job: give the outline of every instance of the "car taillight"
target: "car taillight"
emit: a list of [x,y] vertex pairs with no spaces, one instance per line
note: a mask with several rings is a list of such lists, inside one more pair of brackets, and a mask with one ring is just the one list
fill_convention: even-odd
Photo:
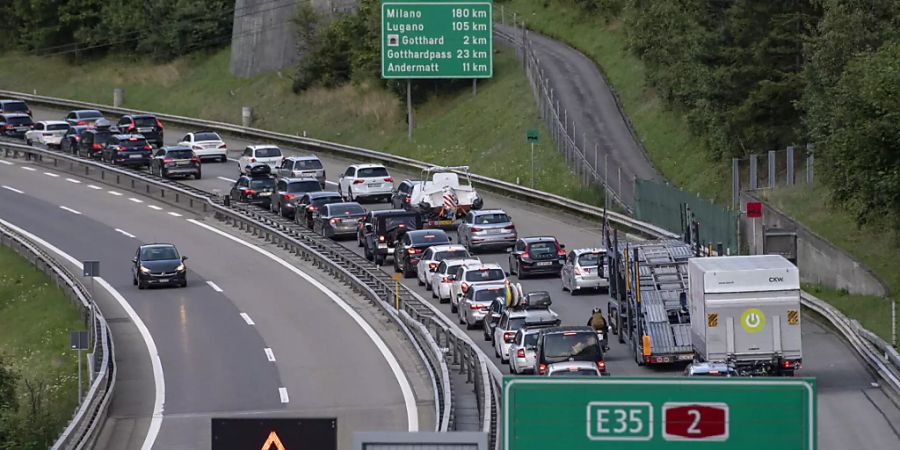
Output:
[[393,179],[391,177],[387,177],[383,179],[385,180],[383,181],[388,182],[393,182]]
[[508,343],[511,342],[512,339],[514,335],[512,332],[511,332],[508,331],[503,333],[503,338],[504,342]]
[[364,180],[360,179],[357,179],[353,181],[353,184],[360,184],[364,183]]
[[164,127],[160,120],[158,119],[156,119],[156,124],[161,131],[162,129],[163,131]]
[[467,282],[463,282],[461,285],[461,289],[464,294],[468,291],[469,288],[469,284]]
[[256,159],[252,157],[251,157],[250,161],[251,163],[255,163],[256,161]]
[[505,230],[514,231],[515,229],[515,225],[513,224],[509,225],[504,227]]
[[223,143],[218,146],[219,149],[223,149],[227,148],[227,145]]
[[118,151],[123,151],[127,150],[127,148],[123,146],[117,146],[116,149]]
[[472,227],[471,230],[473,232],[479,232],[483,231],[483,229],[478,227]]
[[80,136],[74,136],[74,138],[76,142],[80,141]]
[[438,264],[436,263],[429,263],[428,266],[429,270],[433,271],[434,270],[436,269]]
[[202,147],[201,146],[197,146],[195,145],[191,147],[193,151],[194,150],[202,150]]
[[86,125],[89,123],[86,121],[79,121],[75,124],[78,125]]
[[447,276],[442,276],[441,281],[441,283],[452,283],[452,280]]
[[333,225],[340,223],[342,221],[338,218],[333,218],[329,220],[329,223]]
[[404,201],[406,202],[404,203],[410,203],[410,197],[406,197]]
[[28,108],[27,113],[29,116],[33,115],[31,110],[29,109]]
[[538,367],[538,372],[540,375],[544,375],[546,372],[547,368],[546,364],[541,363]]
[[599,371],[604,372],[606,371],[606,366],[605,361],[601,360],[596,363],[597,367]]
[[521,349],[521,348],[517,350],[516,355],[517,358],[525,358],[525,353],[524,349]]
[[12,129],[15,127],[11,124],[7,124],[3,127],[6,129]]
[[135,127],[133,123],[131,124],[127,127],[127,131],[132,131]]
[[289,200],[294,198],[295,197],[293,194],[285,193],[287,194],[282,194],[281,197],[284,200]]
[[91,148],[95,150],[99,150],[103,147],[99,144],[95,144],[97,143],[93,144],[92,144]]
[[581,271],[578,266],[575,266],[574,269],[574,274],[577,275],[581,275]]
[[311,212],[314,211],[318,210],[318,207],[314,205],[309,205],[306,209]]
[[172,163],[175,161],[171,158],[167,158],[169,157],[165,158],[164,157],[163,162],[167,165]]
[[146,150],[152,150],[152,146],[148,144],[147,144],[142,147]]
[[194,157],[191,157],[191,162],[194,163],[200,164],[201,162],[200,158],[196,156],[192,156]]
[[422,252],[422,249],[416,248],[409,248],[408,250],[407,248],[407,253],[411,255],[417,254]]
[[557,247],[557,252],[558,256],[565,256],[566,254],[565,250],[561,249],[562,248]]
[[243,192],[248,195],[255,195],[257,192],[255,190],[251,189],[247,189]]
[[385,236],[381,235],[379,236],[378,237],[379,242],[385,242]]
[[469,307],[470,310],[479,310],[481,309],[481,305],[475,304],[470,304]]

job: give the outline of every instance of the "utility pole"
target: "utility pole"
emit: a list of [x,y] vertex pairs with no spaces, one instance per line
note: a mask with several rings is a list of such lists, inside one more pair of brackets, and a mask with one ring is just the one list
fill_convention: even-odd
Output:
[[407,90],[406,94],[407,106],[408,135],[408,140],[412,140],[413,120],[413,112],[411,96],[411,80],[407,78]]

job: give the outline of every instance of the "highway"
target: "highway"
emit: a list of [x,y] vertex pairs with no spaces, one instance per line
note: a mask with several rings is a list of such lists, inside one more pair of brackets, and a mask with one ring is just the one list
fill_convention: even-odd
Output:
[[[17,217],[40,230],[42,236],[52,236],[75,250],[89,251],[93,246],[74,243],[70,229],[79,221],[94,220],[124,229],[144,240],[161,239],[175,235],[192,237],[184,240],[182,251],[191,257],[191,270],[202,270],[201,275],[223,287],[232,305],[210,302],[209,307],[218,311],[203,316],[223,318],[227,323],[239,311],[249,309],[257,324],[254,330],[260,331],[258,316],[276,321],[286,314],[276,308],[303,308],[295,303],[263,304],[254,289],[240,286],[238,273],[257,256],[234,248],[226,257],[223,242],[183,220],[170,221],[159,212],[137,207],[134,217],[122,217],[122,200],[112,195],[85,194],[82,190],[61,191],[52,187],[42,190],[42,186],[60,183],[41,174],[0,166],[3,184],[8,184],[7,173],[15,174],[15,179],[25,194],[0,191],[0,217],[13,221]],[[900,448],[900,438],[895,428],[900,424],[900,411],[887,399],[874,378],[848,345],[808,316],[803,316],[804,366],[799,375],[817,378],[819,449],[877,449]],[[547,234],[554,235],[569,248],[591,247],[600,245],[599,224],[504,197],[482,192],[486,208],[502,208],[511,215],[521,236]],[[179,329],[179,312],[158,304],[160,298],[171,297],[172,309],[178,304],[179,291],[134,292],[136,308],[166,322],[166,328],[149,320],[151,328],[175,334],[159,342],[161,354],[175,353],[164,357],[163,364],[167,368],[166,360],[184,361],[184,354],[201,345],[192,338],[206,343],[205,350],[219,342],[203,334]],[[525,290],[548,290],[553,296],[555,310],[566,324],[584,325],[593,306],[605,306],[608,298],[600,294],[570,296],[561,290],[558,277],[523,280]],[[183,182],[210,192],[227,193],[238,172],[236,162],[206,163],[203,167],[203,179]],[[645,376],[680,376],[678,371],[637,367],[625,348],[613,340],[606,360],[612,375]],[[284,370],[279,356],[278,371],[257,377],[254,392],[267,392],[284,381],[289,371]],[[339,174],[352,162],[319,154],[326,167],[331,190]],[[268,345],[284,335],[267,326],[259,337],[248,336],[244,346],[260,345],[254,339],[260,339]],[[36,202],[28,207],[8,207],[7,199],[28,198],[32,195],[44,195],[46,203]],[[482,340],[480,329],[468,333],[505,373],[508,368],[493,357],[493,349]],[[255,393],[246,400],[252,409],[271,407],[269,397]],[[34,107],[36,120],[61,117],[65,112]],[[233,157],[249,142],[223,135]],[[330,369],[341,363],[334,353],[323,352],[319,365]],[[103,231],[85,231],[97,242],[117,233],[104,224]],[[166,142],[176,142],[187,130],[166,126]],[[130,254],[117,246],[106,258],[127,262]],[[506,268],[506,253],[478,255],[485,261],[499,262]],[[228,375],[228,386],[237,386],[247,382],[239,368],[237,373]],[[83,213],[75,219],[57,207],[64,202]],[[405,283],[427,300],[431,300],[430,294],[410,279]],[[77,191],[93,199],[102,198],[102,206],[85,198],[68,198]],[[117,286],[132,294],[127,273]],[[256,361],[257,357],[249,354],[242,357],[240,366]],[[212,396],[220,383],[198,391]],[[269,289],[284,296],[284,288],[273,283]],[[451,318],[448,305],[438,305],[439,309]],[[412,174],[393,173],[396,182]],[[349,248],[358,251],[355,241],[343,242]],[[386,208],[385,204],[364,204],[369,208]],[[205,289],[197,281],[188,290]],[[393,427],[403,427],[405,422],[396,420],[396,412]],[[338,385],[335,378],[325,380],[330,387]],[[341,381],[353,386],[353,377],[348,376]],[[214,397],[205,397],[204,404],[215,404]],[[397,404],[395,380],[393,382],[393,403]],[[243,407],[247,405],[226,402],[228,406]],[[183,410],[198,410],[182,403]],[[206,317],[192,316],[193,320],[205,321]],[[201,297],[223,293],[203,292]],[[146,304],[154,300],[152,312]],[[475,173],[479,165],[470,162]],[[209,358],[204,355],[203,362],[208,364]],[[303,387],[289,386],[292,391]],[[26,214],[22,209],[36,210]],[[366,385],[373,380],[366,376]],[[167,403],[166,414],[172,411]],[[150,294],[157,298],[145,300]],[[305,293],[310,289],[296,289]],[[209,334],[220,335],[210,329]],[[368,395],[375,389],[366,389]]]
[[[348,448],[353,431],[431,429],[434,420],[430,381],[419,379],[418,358],[399,335],[381,331],[404,372],[417,376],[402,382],[412,385],[423,404],[408,404],[400,383],[377,345],[325,291],[270,258],[216,232],[198,216],[65,174],[42,170],[25,170],[28,165],[15,160],[13,165],[0,164],[0,184],[13,189],[0,189],[0,217],[40,237],[80,260],[100,260],[102,276],[124,295],[147,326],[159,350],[165,377],[164,419],[154,449],[209,448],[209,417],[295,416],[338,417],[340,448]],[[131,284],[130,262],[139,243],[172,242],[188,257],[189,286],[185,288],[139,290]],[[118,448],[140,448],[147,421],[119,421],[120,429],[107,433]],[[340,284],[319,280],[340,299],[354,297]],[[366,313],[364,306],[352,305]]]

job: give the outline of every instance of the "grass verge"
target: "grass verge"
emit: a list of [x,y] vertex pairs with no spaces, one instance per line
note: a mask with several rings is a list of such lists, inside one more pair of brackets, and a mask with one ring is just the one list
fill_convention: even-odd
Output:
[[[60,58],[44,58],[11,53],[0,56],[0,67],[15,68],[0,71],[0,86],[9,89],[111,105],[113,87],[124,88],[124,106],[240,124],[241,106],[253,106],[254,125],[261,128],[371,148],[430,162],[452,165],[469,164],[475,173],[528,185],[530,178],[530,155],[525,136],[527,129],[538,129],[547,136],[524,75],[512,51],[500,48],[494,54],[494,79],[479,81],[477,96],[465,88],[453,93],[437,93],[415,109],[413,139],[408,141],[404,106],[400,99],[383,89],[379,82],[363,82],[332,89],[314,88],[300,95],[292,93],[289,71],[277,71],[246,79],[228,75],[229,50],[194,54],[161,65],[114,56],[82,65],[72,65]],[[535,151],[536,188],[594,204],[602,204],[600,192],[580,186],[550,142],[546,140]]]
[[[76,308],[65,296],[62,290],[51,284],[48,277],[10,249],[0,246],[0,354],[5,365],[19,376],[15,388],[19,407],[10,420],[0,421],[0,438],[12,439],[17,445],[9,448],[47,448],[69,420],[77,403],[77,354],[68,348],[70,331],[86,329]],[[33,388],[35,395],[29,394],[28,385]]]
[[845,291],[830,289],[819,285],[803,283],[801,288],[835,307],[845,315],[859,321],[862,326],[876,334],[889,343],[891,340],[891,300],[882,297],[866,296],[849,294]]
[[[625,32],[620,21],[605,19],[587,14],[571,0],[509,0],[503,3],[505,20],[510,24],[514,10],[519,22],[524,21],[528,28],[567,43],[591,58],[599,67],[616,93],[625,111],[654,164],[664,177],[683,190],[699,194],[704,198],[713,199],[720,204],[728,200],[725,164],[708,159],[704,141],[690,133],[686,121],[678,112],[668,109],[645,82],[645,70],[643,62],[627,50]],[[495,15],[499,16],[499,8],[495,8]]]

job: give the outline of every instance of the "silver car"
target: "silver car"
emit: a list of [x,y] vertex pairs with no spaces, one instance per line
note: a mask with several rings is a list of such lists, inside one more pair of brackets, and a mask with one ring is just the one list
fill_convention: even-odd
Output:
[[573,295],[583,289],[600,289],[609,287],[609,270],[606,255],[606,250],[601,248],[584,248],[570,251],[560,272],[561,276],[562,289],[570,291]]
[[359,221],[366,215],[366,211],[362,206],[355,202],[348,202],[344,203],[334,203],[326,204],[318,210],[313,212],[313,231],[318,230],[323,236],[332,238],[352,236],[356,234]]
[[535,352],[538,336],[541,328],[522,328],[517,331],[510,348],[510,359],[509,363],[511,373],[516,374],[533,373],[535,369]]
[[510,217],[501,209],[470,211],[457,228],[458,241],[471,251],[487,249],[505,249],[510,248],[515,244],[517,237],[516,229]]
[[554,326],[558,326],[560,322],[556,313],[549,309],[543,308],[536,308],[532,309],[526,308],[508,308],[502,312],[501,317],[494,328],[492,338],[495,355],[499,357],[503,363],[508,363],[510,356],[510,348],[515,334],[518,330],[527,326],[535,326],[539,325],[543,327]]
[[507,293],[505,283],[486,283],[482,284],[473,285],[460,300],[457,316],[460,324],[465,324],[467,329],[473,329],[483,321],[492,302],[498,298],[505,298]]
[[598,367],[590,362],[584,361],[566,361],[550,364],[548,364],[545,375],[550,377],[565,376],[575,376],[598,377],[603,376]]
[[316,178],[324,190],[326,175],[325,169],[320,159],[312,154],[307,156],[295,156],[284,158],[275,172],[276,177],[297,178]]

